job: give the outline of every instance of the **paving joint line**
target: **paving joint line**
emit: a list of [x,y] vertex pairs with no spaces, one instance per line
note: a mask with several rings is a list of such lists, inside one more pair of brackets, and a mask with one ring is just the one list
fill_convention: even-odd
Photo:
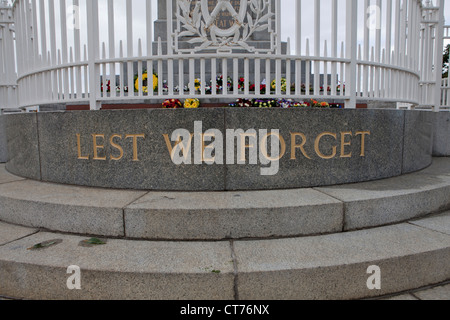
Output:
[[234,276],[233,280],[234,300],[238,301],[239,300],[238,281],[239,272],[238,271],[238,265],[237,258],[235,252],[234,244],[234,240],[230,240],[229,242],[230,244],[231,256],[233,263],[233,272]]
[[122,212],[123,233],[124,238],[126,238],[127,237],[126,232],[126,224],[125,211],[127,207],[136,202],[140,199],[144,197],[150,193],[150,191],[146,191],[148,192],[144,192],[144,194],[143,194],[135,199],[134,199],[127,204],[121,208]]
[[[438,230],[432,229],[428,227],[415,224],[412,222],[408,221],[407,223],[414,226],[419,227],[423,229],[431,231],[445,235],[450,237],[450,234],[443,232]],[[420,221],[419,219],[418,221]]]
[[15,242],[29,237],[37,234],[41,232],[41,230],[37,229],[37,230],[31,233],[19,238],[17,238],[13,240],[0,244],[0,247],[2,247]]

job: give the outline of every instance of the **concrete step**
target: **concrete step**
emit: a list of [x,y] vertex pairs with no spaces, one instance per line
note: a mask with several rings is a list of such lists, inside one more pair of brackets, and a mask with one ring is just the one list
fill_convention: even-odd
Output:
[[[372,298],[402,292],[444,282],[450,279],[450,211],[438,215],[399,224],[363,230],[317,236],[264,240],[194,241],[157,241],[110,239],[103,239],[106,244],[93,246],[80,245],[87,237],[47,232],[0,223],[0,296],[33,299],[147,299],[230,300],[234,299],[251,300],[326,299],[351,299]],[[366,272],[370,266],[379,266],[381,290],[367,288],[368,279],[373,275]],[[67,283],[72,274],[68,272],[68,266],[79,266],[81,290],[67,288]],[[34,245],[51,241],[55,245],[30,251]]]
[[450,205],[450,158],[434,158],[432,166],[422,171],[393,178],[370,182],[319,188],[283,190],[235,192],[154,192],[92,188],[46,183],[16,177],[6,172],[4,166],[0,166],[0,221],[49,231],[133,239],[158,240],[210,240],[278,238],[330,234],[386,225],[400,222],[449,209]]

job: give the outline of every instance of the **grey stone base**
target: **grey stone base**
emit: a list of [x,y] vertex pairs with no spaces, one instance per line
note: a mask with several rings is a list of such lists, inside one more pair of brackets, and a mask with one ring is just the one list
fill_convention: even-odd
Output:
[[[194,242],[162,242],[107,239],[106,244],[92,247],[80,246],[80,242],[89,238],[27,229],[0,223],[0,296],[31,299],[96,300],[139,299],[160,300],[325,300],[374,298],[442,283],[450,278],[450,234],[433,228],[435,217],[424,220],[379,228],[329,235],[301,238],[244,241]],[[78,266],[81,274],[81,290],[67,289],[69,266]],[[381,288],[372,290],[367,285],[369,277],[368,266],[378,266],[381,273]],[[59,239],[59,244],[41,250],[27,250],[36,244]],[[439,225],[450,226],[449,214],[440,217]]]
[[[383,179],[420,170],[431,164],[433,114],[428,112],[390,110],[308,109],[294,108],[288,109],[232,108],[168,109],[62,112],[10,115],[5,116],[9,161],[6,168],[12,173],[24,177],[47,182],[96,187],[164,191],[228,191],[290,189],[326,186]],[[210,129],[217,129],[223,136],[223,154],[222,163],[208,164],[194,164],[195,159],[194,152],[190,153],[192,164],[177,165],[172,161],[165,135],[169,138],[176,129],[184,129],[194,134],[194,124],[200,122],[202,133]],[[279,162],[279,168],[271,175],[263,175],[261,169],[269,167],[260,154],[255,163],[250,163],[247,149],[244,164],[237,163],[239,141],[234,139],[234,161],[227,161],[227,145],[231,143],[225,139],[228,130],[246,130],[254,129],[260,137],[277,129],[284,142],[285,152]],[[190,151],[194,150],[195,140],[191,145]],[[261,142],[254,146],[260,150]]]
[[8,160],[8,154],[7,143],[4,116],[0,115],[0,163],[6,163]]
[[435,114],[434,131],[433,156],[445,157],[450,156],[450,112],[440,112]]
[[450,158],[435,158],[433,165],[423,171],[384,180],[324,188],[287,190],[231,192],[151,192],[92,188],[45,183],[22,179],[0,169],[0,220],[19,225],[55,231],[135,239],[160,240],[215,240],[308,236],[344,232],[401,222],[450,209]]

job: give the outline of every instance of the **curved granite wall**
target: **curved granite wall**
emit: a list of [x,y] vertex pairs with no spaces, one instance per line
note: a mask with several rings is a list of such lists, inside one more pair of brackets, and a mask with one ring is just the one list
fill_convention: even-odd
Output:
[[113,188],[180,191],[281,189],[332,185],[382,179],[420,170],[430,165],[432,161],[433,131],[433,114],[429,112],[388,110],[290,109],[220,108],[204,108],[206,109],[82,111],[8,115],[4,117],[9,155],[7,170],[14,174],[32,179],[67,184]]

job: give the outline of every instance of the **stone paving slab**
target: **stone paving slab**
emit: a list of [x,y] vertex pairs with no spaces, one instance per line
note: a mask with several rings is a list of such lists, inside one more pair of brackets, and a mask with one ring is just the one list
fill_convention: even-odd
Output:
[[152,192],[139,199],[125,209],[125,215],[126,235],[131,238],[192,239],[225,239],[248,238],[261,238],[281,236],[295,236],[338,232],[342,230],[343,216],[343,207],[342,203],[324,194],[311,189],[246,192],[193,193],[156,193]]
[[417,298],[410,294],[405,294],[401,295],[395,296],[385,299],[381,299],[384,300],[401,301],[414,300],[418,300]]
[[0,185],[0,219],[7,222],[33,227],[40,227],[52,230],[85,234],[124,236],[123,219],[123,208],[130,203],[144,194],[146,192],[88,188],[44,183],[30,180],[24,180]]
[[446,284],[448,285],[441,286],[426,290],[421,291],[414,293],[420,300],[450,300],[450,284]]
[[[402,224],[366,230],[314,237],[289,239],[233,242],[239,271],[238,278],[239,298],[245,300],[250,299],[355,299],[378,296],[409,290],[444,281],[450,278],[450,236],[408,224]],[[381,271],[381,290],[368,290],[367,281],[370,276],[366,271],[370,265],[377,265]]]
[[10,174],[5,168],[5,164],[0,164],[0,184],[12,182],[16,181],[25,180],[25,178],[23,178]]
[[444,233],[449,234],[450,236],[450,211],[445,212],[445,213],[426,218],[418,220],[412,221],[410,223],[430,229]]
[[[402,292],[399,296],[390,299],[409,299],[408,291],[446,281],[450,278],[450,235],[405,223],[397,225],[330,235],[275,240],[188,242],[142,241],[105,239],[106,244],[92,247],[80,246],[85,237],[39,232],[0,246],[0,296],[43,300],[50,299],[161,299],[214,300],[227,299],[256,300],[321,299],[357,299],[375,297]],[[373,265],[380,266],[382,290],[371,291],[366,286],[368,277],[367,268]],[[66,284],[71,274],[67,273],[67,268],[73,265],[79,266],[81,271],[81,290],[68,290]],[[423,298],[445,299],[449,286],[428,293]],[[32,246],[50,240],[57,240],[54,246],[36,250],[29,250]],[[6,234],[16,227],[4,223],[0,233]],[[413,291],[416,297],[422,298]]]
[[450,208],[450,159],[442,158],[435,158],[432,166],[419,172],[405,175],[394,178],[355,184],[318,188],[316,190],[323,192],[345,203],[345,230],[353,230],[400,222]]
[[[42,232],[0,247],[0,295],[14,297],[25,297],[29,299],[147,299],[167,299],[171,300],[184,299],[234,299],[233,263],[229,242],[159,242],[116,240],[107,240],[107,244],[94,247],[83,247],[78,244],[87,238]],[[79,266],[81,273],[81,290],[69,290],[66,285],[67,281],[71,274],[67,274],[67,268],[73,265]],[[55,239],[63,240],[58,244],[41,250],[26,250],[36,244]]]
[[[154,192],[93,188],[45,183],[29,180],[14,181],[0,184],[0,220],[29,227],[73,233],[155,240],[214,240],[305,236],[355,230],[402,222],[445,210],[450,207],[450,159],[435,158],[433,165],[423,171],[394,178],[364,183],[312,189],[232,192]],[[6,173],[5,167],[0,167],[0,173],[15,177]],[[443,229],[439,221],[433,224]]]
[[0,222],[0,245],[3,245],[9,242],[25,237],[34,233],[38,232],[38,230],[37,229],[29,228],[7,224],[3,222]]

